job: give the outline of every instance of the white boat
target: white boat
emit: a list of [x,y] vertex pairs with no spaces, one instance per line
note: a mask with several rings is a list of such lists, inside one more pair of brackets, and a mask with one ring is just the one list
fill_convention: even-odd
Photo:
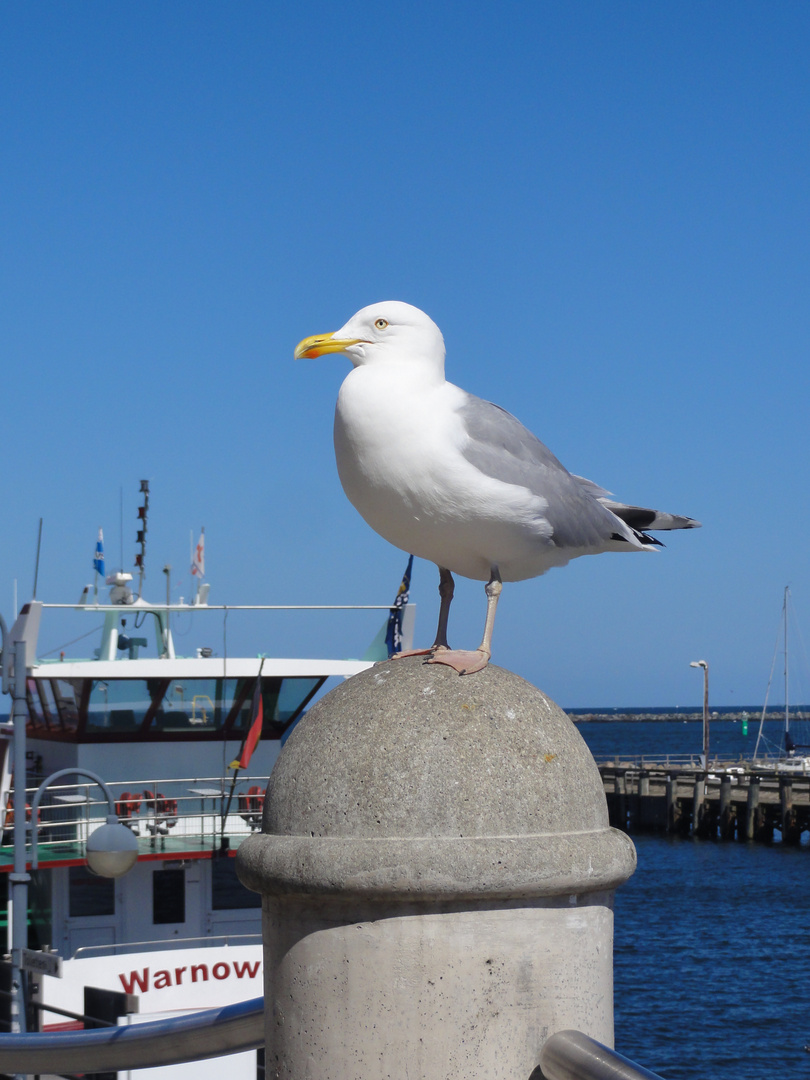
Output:
[[[71,605],[25,604],[8,636],[9,642],[25,642],[27,651],[26,804],[40,800],[36,820],[38,868],[30,871],[28,944],[48,968],[48,952],[61,958],[61,977],[29,975],[32,1006],[27,1027],[48,1031],[84,1026],[80,1016],[97,1016],[118,1023],[136,1023],[258,997],[263,993],[260,897],[244,888],[236,877],[233,856],[241,840],[260,827],[264,791],[282,739],[329,677],[348,678],[384,656],[370,652],[362,659],[296,659],[220,656],[201,646],[190,656],[177,655],[171,624],[182,614],[195,630],[207,619],[224,618],[239,609],[209,605],[206,585],[191,604],[151,604],[132,591],[130,574],[110,577],[110,602],[103,603],[88,589],[74,611],[103,617],[100,642],[91,659],[43,658],[37,654],[41,618]],[[85,775],[46,780],[65,768],[99,775],[112,793],[117,816],[138,837],[138,859],[130,873],[116,879],[93,876],[86,865],[85,841],[105,821],[109,806],[102,790]],[[10,724],[0,734],[3,768],[0,772],[0,888],[5,901],[14,858],[12,819],[8,812]],[[262,737],[245,768],[232,769],[253,723],[259,698],[263,708]],[[223,1060],[150,1071],[157,1076],[222,1076]],[[233,1080],[257,1076],[256,1051],[228,1058],[227,1069]],[[403,607],[405,638],[412,636],[413,606]]]

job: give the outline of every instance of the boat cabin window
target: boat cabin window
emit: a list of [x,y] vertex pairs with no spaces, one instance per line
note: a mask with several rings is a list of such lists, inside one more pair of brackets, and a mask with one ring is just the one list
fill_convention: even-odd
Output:
[[[251,724],[255,678],[222,679],[212,678],[165,679],[87,679],[29,678],[28,683],[29,730],[32,736],[80,742],[129,741],[208,737],[217,740],[241,739]],[[325,681],[325,677],[262,677],[264,738],[279,738],[301,714],[307,704]]]
[[85,728],[90,731],[133,732],[142,725],[145,715],[144,705],[151,702],[149,680],[80,680],[87,683],[89,688]]
[[180,923],[185,923],[185,868],[168,868],[155,870],[152,877],[153,909],[153,924],[158,925]]
[[115,879],[100,877],[91,873],[85,866],[71,866],[69,870],[69,917],[75,917],[115,915]]
[[233,858],[214,858],[211,864],[212,870],[212,909],[217,910],[261,908],[261,894],[254,892],[241,883],[236,873],[235,862]]
[[165,732],[200,731],[213,731],[222,727],[223,718],[228,717],[233,709],[241,680],[203,679],[172,680],[166,685],[159,702],[152,724],[153,729]]

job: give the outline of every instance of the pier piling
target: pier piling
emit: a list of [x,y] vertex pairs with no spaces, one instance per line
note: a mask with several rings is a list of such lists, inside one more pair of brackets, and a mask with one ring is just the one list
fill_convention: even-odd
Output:
[[810,775],[797,770],[787,775],[779,765],[712,762],[707,772],[696,761],[675,769],[670,759],[657,764],[646,757],[637,763],[612,759],[599,763],[612,826],[631,832],[656,832],[710,839],[773,842],[776,833],[784,843],[798,845],[810,830]]
[[749,781],[746,812],[746,819],[744,839],[751,841],[757,838],[758,827],[760,784],[759,776],[752,776]]
[[721,778],[719,801],[719,826],[721,839],[726,840],[734,839],[736,824],[736,811],[731,797],[732,787],[731,776],[725,775]]

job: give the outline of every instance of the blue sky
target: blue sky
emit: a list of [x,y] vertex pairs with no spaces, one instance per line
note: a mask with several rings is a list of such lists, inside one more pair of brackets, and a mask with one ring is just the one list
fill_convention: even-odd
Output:
[[[349,363],[339,355],[294,363],[291,351],[303,335],[336,329],[358,308],[379,299],[402,299],[424,308],[445,332],[448,378],[516,413],[570,467],[626,499],[701,518],[703,530],[670,535],[661,554],[588,558],[503,591],[493,659],[536,683],[564,706],[699,704],[703,685],[688,661],[709,660],[713,704],[754,704],[763,698],[785,584],[810,634],[808,397],[810,195],[810,6],[793,2],[376,3],[42,2],[0,9],[0,342],[3,358],[3,523],[0,532],[0,610],[10,617],[15,578],[21,603],[32,589],[38,518],[44,518],[39,597],[71,602],[90,579],[96,530],[104,526],[109,562],[120,561],[120,498],[124,494],[124,563],[132,564],[139,479],[152,482],[146,594],[165,595],[163,564],[173,564],[173,597],[188,596],[188,534],[205,524],[212,603],[389,603],[406,559],[368,529],[341,493],[330,444],[334,400]],[[245,628],[243,650],[357,655],[376,629],[377,616],[323,616],[275,624],[269,641]],[[451,644],[477,645],[485,609],[481,584],[461,581],[451,618]],[[435,568],[418,562],[412,579],[419,641],[432,641],[437,607]]]

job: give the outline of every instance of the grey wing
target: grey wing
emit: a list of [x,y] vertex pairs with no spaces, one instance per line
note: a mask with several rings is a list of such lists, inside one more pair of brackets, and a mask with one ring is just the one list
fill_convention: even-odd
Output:
[[589,481],[584,481],[568,472],[550,450],[513,416],[501,407],[468,394],[459,412],[469,439],[461,451],[466,459],[484,474],[506,483],[521,486],[546,500],[548,506],[543,515],[552,527],[552,540],[559,548],[598,548],[611,541],[628,539],[626,526],[596,496],[608,494]]

